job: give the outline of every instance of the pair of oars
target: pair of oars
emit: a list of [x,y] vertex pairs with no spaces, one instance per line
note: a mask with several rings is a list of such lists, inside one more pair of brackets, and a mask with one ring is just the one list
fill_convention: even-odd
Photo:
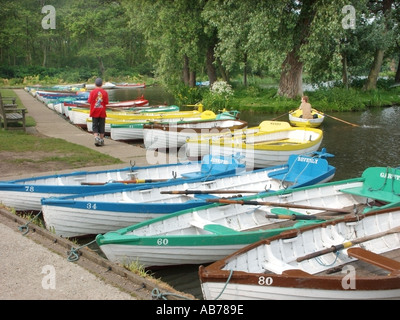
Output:
[[[352,125],[350,126],[360,127],[359,125],[343,120],[333,116],[329,115],[325,113],[322,113],[326,116],[338,121],[340,121],[347,124]],[[287,115],[293,111],[288,111],[290,112],[287,112],[279,116],[272,119],[270,120],[274,121],[286,115]]]
[[227,204],[255,205],[260,206],[264,205],[267,206],[271,206],[287,208],[295,208],[302,209],[317,210],[321,210],[331,212],[346,213],[350,213],[354,212],[352,210],[336,208],[331,208],[315,206],[302,205],[296,204],[286,203],[268,202],[248,200],[241,200],[221,199],[206,199],[207,202],[213,202]]

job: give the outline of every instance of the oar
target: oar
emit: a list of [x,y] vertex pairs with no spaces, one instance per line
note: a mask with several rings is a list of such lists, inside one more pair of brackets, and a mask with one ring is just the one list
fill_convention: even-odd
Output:
[[291,111],[287,112],[279,116],[272,119],[270,120],[273,121],[274,121],[284,116],[289,114]]
[[276,214],[268,215],[268,214],[264,217],[271,219],[279,219],[298,220],[326,220],[321,217],[296,214],[285,215],[281,214]]
[[226,194],[245,193],[258,193],[263,192],[265,191],[260,191],[240,190],[186,190],[182,191],[177,190],[173,191],[161,191],[160,194]]
[[169,180],[171,179],[135,179],[131,180],[122,180],[118,181],[102,182],[81,182],[81,185],[104,185],[110,183],[117,183],[130,184],[147,183],[164,182]]
[[364,242],[385,236],[391,234],[400,232],[400,225],[399,227],[393,228],[386,231],[367,236],[356,239],[352,241],[348,241],[338,245],[334,245],[328,248],[300,257],[296,259],[297,262],[301,262],[305,260],[311,259],[328,253],[336,252],[340,250],[345,249]]
[[287,203],[265,202],[245,200],[240,200],[220,199],[206,199],[207,202],[213,202],[229,204],[253,205],[262,205],[279,207],[292,208],[306,209],[315,210],[319,210],[335,212],[347,213],[351,213],[351,210],[342,209],[336,208],[330,208],[313,206],[301,205]]
[[352,123],[346,121],[332,116],[325,113],[324,114],[324,115],[329,117],[338,121],[340,121],[353,126],[358,127],[359,127],[359,125]]

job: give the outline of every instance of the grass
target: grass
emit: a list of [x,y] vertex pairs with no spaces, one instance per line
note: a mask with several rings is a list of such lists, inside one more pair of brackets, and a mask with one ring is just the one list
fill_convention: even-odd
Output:
[[[393,87],[385,86],[372,91],[364,91],[360,88],[352,88],[348,89],[337,87],[309,92],[304,92],[304,94],[309,96],[312,106],[317,109],[323,112],[350,111],[363,111],[368,108],[383,107],[395,105],[400,105],[400,87]],[[300,104],[300,98],[296,99],[290,99],[278,96],[276,88],[266,88],[249,86],[248,88],[236,88],[234,97],[230,100],[230,109],[234,109],[267,113],[283,113],[298,108]]]
[[[120,160],[104,154],[85,147],[68,142],[62,139],[37,136],[32,134],[26,133],[21,130],[8,130],[0,129],[0,152],[14,152],[17,156],[11,161],[21,163],[31,162],[38,163],[56,162],[60,164],[60,168],[64,167],[73,169],[89,166],[110,165],[123,163]],[[22,104],[13,90],[0,89],[2,96],[13,97],[17,97],[17,104],[22,107]],[[27,116],[27,126],[35,126],[34,118]],[[36,156],[32,158],[31,151],[40,151],[40,153],[35,152]]]

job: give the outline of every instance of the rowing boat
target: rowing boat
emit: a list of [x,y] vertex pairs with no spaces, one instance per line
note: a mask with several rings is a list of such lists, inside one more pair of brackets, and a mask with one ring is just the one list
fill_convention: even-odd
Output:
[[146,149],[150,150],[179,148],[185,144],[187,139],[193,137],[197,137],[202,134],[228,132],[230,132],[247,128],[247,122],[233,118],[219,117],[219,116],[224,114],[218,114],[215,120],[182,121],[180,121],[173,123],[154,123],[143,125],[143,135],[144,145]]
[[200,137],[187,140],[185,146],[185,153],[187,158],[193,160],[198,159],[199,151],[202,153],[208,150],[206,154],[221,155],[226,155],[240,153],[245,157],[248,169],[257,168],[262,168],[274,165],[278,165],[286,162],[291,154],[309,154],[318,150],[322,142],[323,136],[322,130],[315,128],[297,128],[288,126],[284,128],[267,131],[259,131],[255,133],[249,133],[244,130],[238,134],[231,135]]
[[400,299],[400,202],[395,207],[376,211],[371,211],[363,215],[354,215],[291,231],[251,244],[224,258],[206,267],[200,265],[199,276],[204,300],[241,300],[245,299],[280,300],[363,300]]
[[196,179],[200,179],[211,174],[217,176],[235,172],[236,168],[235,165],[240,166],[239,162],[232,161],[232,166],[220,167],[216,170],[210,171],[210,165],[221,160],[220,158],[203,157],[202,161],[194,162],[185,162],[173,164],[166,164],[147,166],[132,166],[120,169],[93,171],[83,171],[61,174],[41,176],[36,176],[31,178],[5,181],[0,181],[0,203],[6,206],[11,207],[18,211],[23,211],[30,210],[37,211],[41,210],[41,199],[45,198],[104,191],[108,191],[116,189],[142,187],[145,185],[152,185],[167,182],[171,180],[176,182]]
[[[42,199],[42,211],[47,228],[55,229],[55,233],[67,237],[74,237],[89,234],[103,233],[125,227],[185,209],[193,208],[207,204],[206,200],[212,198],[218,198],[222,193],[230,192],[232,196],[239,191],[252,194],[260,192],[270,192],[284,188],[292,188],[302,183],[315,183],[332,176],[332,171],[326,172],[327,168],[322,166],[322,172],[316,169],[308,171],[310,175],[302,175],[297,180],[291,182],[284,179],[285,175],[290,169],[286,165],[272,167],[258,171],[244,172],[244,164],[240,167],[233,161],[240,161],[236,158],[221,158],[221,162],[210,165],[210,170],[226,170],[225,166],[229,166],[236,171],[231,174],[220,177],[213,176],[212,172],[195,181],[172,181],[160,186],[145,186],[140,188],[119,190],[53,199]],[[309,166],[306,161],[293,161],[295,168],[314,167],[311,162]],[[295,172],[302,173],[297,168]]]
[[325,117],[324,113],[321,112],[315,109],[311,109],[311,115],[314,117],[311,119],[306,119],[302,118],[302,110],[298,109],[295,110],[289,113],[289,121],[291,125],[298,127],[310,127],[315,128],[320,126],[323,122]]
[[278,191],[271,193],[263,193],[234,199],[208,198],[209,205],[182,211],[100,235],[96,237],[97,244],[109,260],[120,263],[128,263],[135,261],[141,265],[152,268],[188,264],[207,264],[221,259],[250,244],[296,228],[323,222],[327,219],[338,218],[342,215],[361,214],[376,208],[384,209],[400,201],[400,196],[396,193],[400,188],[400,176],[392,174],[396,171],[392,168],[371,167],[365,170],[362,177]]
[[284,121],[278,121],[266,120],[261,122],[258,126],[244,128],[244,129],[223,132],[202,134],[197,137],[188,138],[184,145],[186,154],[188,158],[193,159],[198,159],[205,155],[210,154],[210,141],[215,141],[219,139],[225,139],[228,137],[239,137],[243,135],[253,134],[261,132],[271,132],[276,131],[280,129],[285,129],[291,127],[289,123]]

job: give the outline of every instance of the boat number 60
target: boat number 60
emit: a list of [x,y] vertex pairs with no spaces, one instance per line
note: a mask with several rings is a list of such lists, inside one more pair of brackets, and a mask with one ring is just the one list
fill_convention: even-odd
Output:
[[157,239],[157,245],[159,246],[163,246],[168,245],[168,239]]
[[273,284],[273,279],[272,277],[268,277],[260,276],[258,280],[258,285],[265,285],[269,286]]

